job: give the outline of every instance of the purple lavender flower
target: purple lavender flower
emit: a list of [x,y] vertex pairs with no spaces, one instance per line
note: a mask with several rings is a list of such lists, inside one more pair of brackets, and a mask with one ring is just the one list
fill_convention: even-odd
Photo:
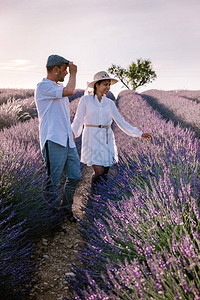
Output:
[[76,292],[77,299],[102,299],[106,294],[109,299],[124,299],[198,299],[198,288],[200,280],[199,243],[198,239],[200,232],[199,206],[200,192],[198,187],[199,177],[199,150],[200,143],[192,131],[182,129],[179,125],[175,127],[171,121],[167,122],[138,94],[131,91],[121,92],[117,101],[120,111],[127,121],[145,131],[151,132],[153,136],[153,141],[149,143],[128,137],[122,133],[120,129],[114,126],[120,157],[118,165],[111,169],[109,180],[98,185],[98,196],[89,198],[86,209],[86,219],[81,222],[81,233],[86,243],[79,253],[83,268],[72,267],[77,277],[71,282]]

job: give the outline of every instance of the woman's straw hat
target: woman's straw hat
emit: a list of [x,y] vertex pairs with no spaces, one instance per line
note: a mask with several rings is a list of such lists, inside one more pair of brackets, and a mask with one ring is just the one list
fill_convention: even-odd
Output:
[[101,72],[96,73],[93,78],[93,81],[92,82],[88,82],[88,87],[93,88],[95,83],[101,80],[111,80],[111,85],[112,85],[118,82],[119,81],[115,79],[110,77],[107,72],[103,71],[99,71]]

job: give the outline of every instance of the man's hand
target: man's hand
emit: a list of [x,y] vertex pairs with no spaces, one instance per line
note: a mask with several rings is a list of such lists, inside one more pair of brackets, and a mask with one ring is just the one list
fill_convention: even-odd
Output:
[[73,65],[73,62],[69,62],[69,66],[68,64],[69,69],[69,73],[72,74],[76,74],[77,72],[77,67],[74,63]]
[[146,139],[148,142],[150,138],[151,140],[152,138],[151,134],[147,133],[143,133],[141,136],[141,137]]
[[76,82],[76,76],[77,70],[77,66],[72,63],[74,62],[69,62],[68,66],[69,70],[69,80],[66,86],[63,90],[62,96],[65,97],[72,96],[75,90]]

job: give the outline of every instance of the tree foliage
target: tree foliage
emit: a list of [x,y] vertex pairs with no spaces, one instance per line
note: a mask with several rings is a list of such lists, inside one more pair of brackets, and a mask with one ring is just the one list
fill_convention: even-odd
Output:
[[108,70],[114,77],[119,79],[123,84],[126,88],[135,90],[139,87],[151,82],[156,79],[157,76],[155,72],[152,68],[151,61],[149,60],[144,60],[140,58],[139,60],[138,58],[136,63],[132,62],[130,66],[126,69],[121,67],[122,66],[112,64],[112,65]]

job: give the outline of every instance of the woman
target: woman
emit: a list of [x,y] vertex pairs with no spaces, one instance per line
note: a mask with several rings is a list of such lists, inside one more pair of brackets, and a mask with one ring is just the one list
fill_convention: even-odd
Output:
[[74,120],[72,124],[72,130],[75,137],[79,137],[83,129],[82,139],[81,158],[82,163],[92,166],[94,170],[94,174],[92,176],[92,187],[94,187],[97,182],[101,177],[105,178],[109,170],[109,167],[119,160],[113,132],[111,128],[112,121],[114,120],[121,129],[127,134],[134,137],[141,137],[147,139],[151,138],[150,134],[141,132],[138,128],[132,126],[124,120],[113,101],[105,96],[110,91],[110,85],[116,84],[117,80],[111,77],[104,71],[100,71],[94,75],[93,81],[88,83],[88,87],[93,88],[93,93],[82,97],[80,100]]

